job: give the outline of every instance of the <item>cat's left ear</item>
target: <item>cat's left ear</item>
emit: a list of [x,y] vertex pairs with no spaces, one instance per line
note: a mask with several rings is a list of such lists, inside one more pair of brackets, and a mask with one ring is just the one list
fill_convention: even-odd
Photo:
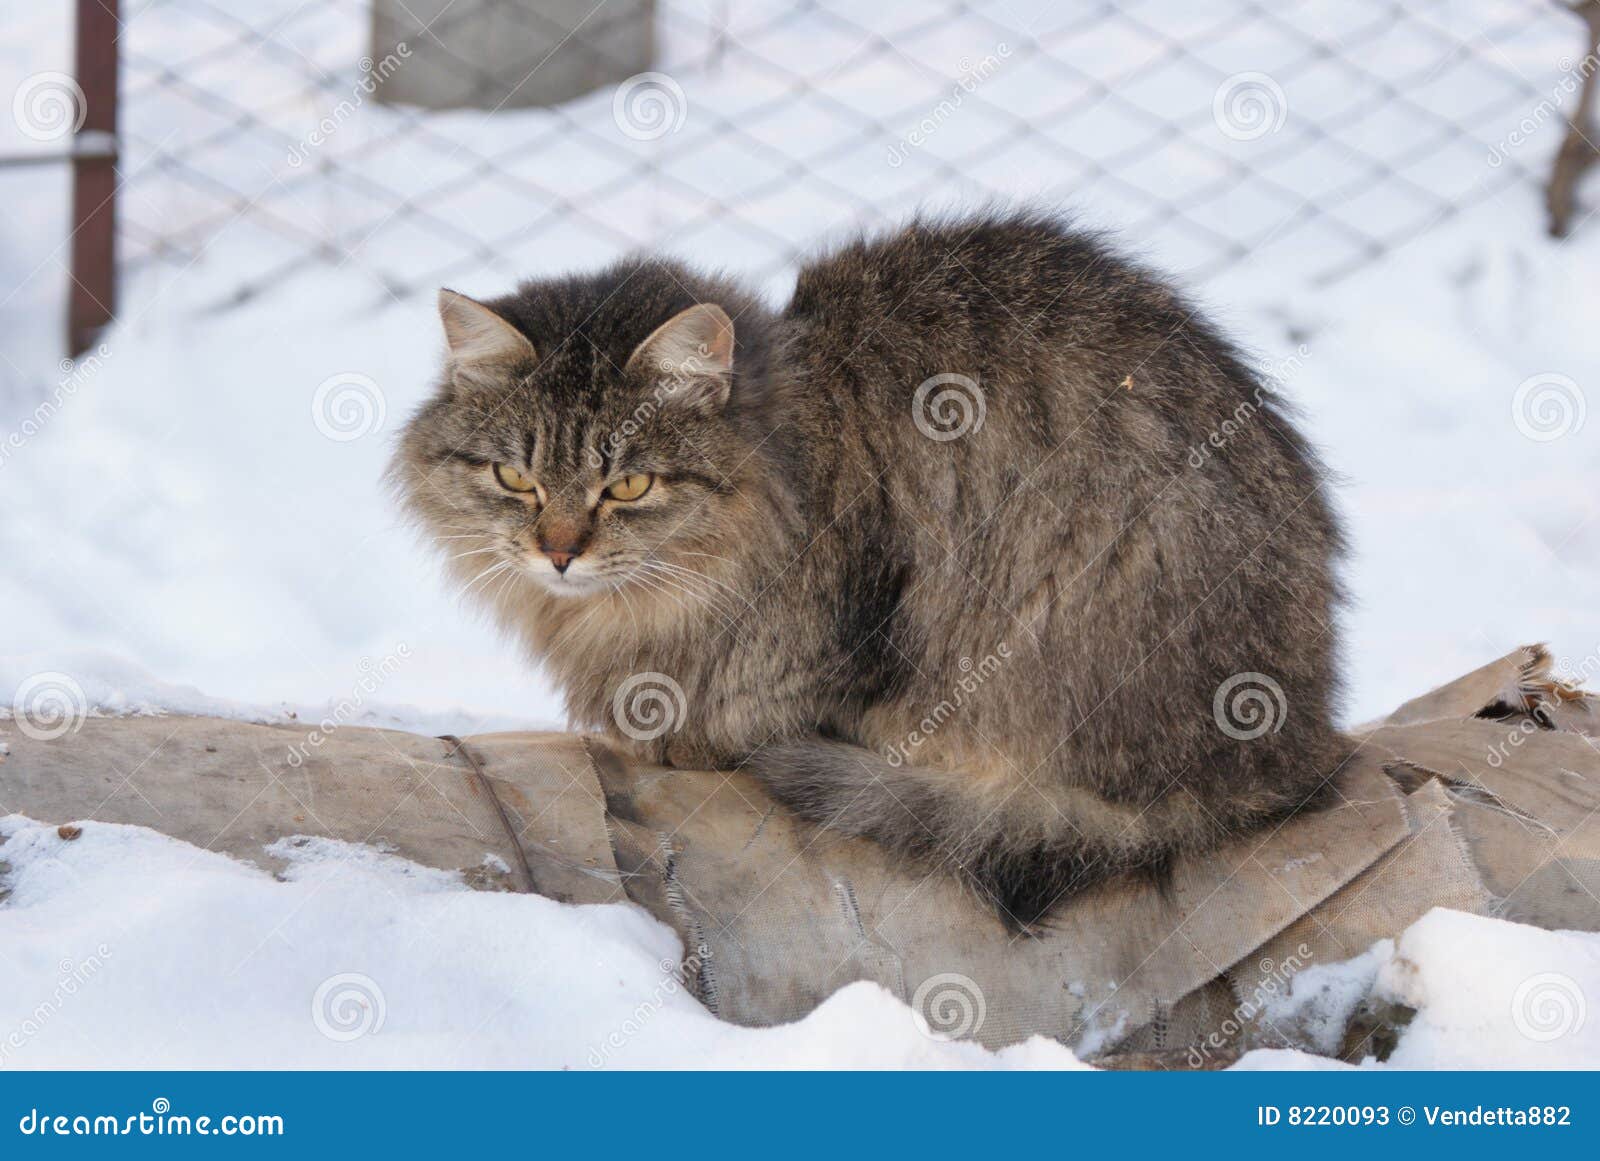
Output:
[[624,369],[629,372],[643,371],[668,382],[673,400],[709,411],[719,410],[729,398],[734,352],[734,329],[732,321],[720,305],[701,303],[684,310],[655,329],[631,354]]

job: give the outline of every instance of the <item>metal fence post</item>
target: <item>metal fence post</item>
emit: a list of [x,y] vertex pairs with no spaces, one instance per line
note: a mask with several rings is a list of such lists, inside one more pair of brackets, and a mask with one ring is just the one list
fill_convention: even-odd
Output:
[[115,139],[117,122],[119,21],[117,0],[77,0],[75,77],[85,98],[85,118],[74,139],[68,339],[69,354],[77,355],[93,345],[101,328],[112,320],[115,310],[115,202],[117,183]]

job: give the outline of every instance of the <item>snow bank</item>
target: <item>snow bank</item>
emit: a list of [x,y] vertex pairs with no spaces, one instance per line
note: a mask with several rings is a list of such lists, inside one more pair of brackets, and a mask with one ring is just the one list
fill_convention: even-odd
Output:
[[0,913],[0,1068],[311,1068],[468,1067],[613,1068],[684,1067],[1081,1068],[1069,1050],[1041,1039],[997,1053],[924,1035],[910,1009],[874,984],[850,984],[802,1022],[766,1031],[720,1023],[688,995],[676,971],[683,949],[671,931],[631,905],[571,907],[536,896],[473,892],[451,875],[365,848],[324,840],[282,843],[275,851],[292,860],[282,882],[255,868],[136,827],[91,823],[71,842],[54,828],[11,815],[0,822],[9,893]]
[[[379,850],[325,839],[287,839],[273,848],[291,864],[280,881],[254,867],[137,827],[90,823],[75,840],[15,814],[0,821],[6,872],[0,900],[0,1068],[101,1067],[131,1068],[654,1067],[1083,1068],[1067,1048],[1038,1038],[996,1053],[925,1034],[911,1009],[875,984],[851,983],[799,1023],[760,1031],[721,1023],[690,996],[678,971],[683,951],[674,933],[631,905],[569,906],[536,896],[472,892],[455,874],[422,867]],[[1325,1033],[1320,1048],[1333,1050],[1347,1016],[1370,996],[1418,1010],[1388,1063],[1366,1067],[1600,1067],[1600,1022],[1588,1020],[1588,997],[1600,994],[1600,936],[1542,930],[1438,909],[1403,934],[1344,964],[1307,968],[1266,1015],[1278,1027]],[[1343,1067],[1305,1052],[1251,1052],[1237,1066],[1246,1069]]]
[[1405,932],[1377,979],[1378,995],[1419,1010],[1388,1063],[1397,1068],[1490,1068],[1555,1069],[1600,1067],[1600,1013],[1591,1018],[1590,999],[1600,1000],[1600,934],[1551,931],[1440,909],[1431,912]]
[[[1281,1029],[1323,1029],[1328,1034],[1318,1048],[1334,1049],[1345,1018],[1368,999],[1380,1007],[1392,1004],[1416,1010],[1385,1063],[1367,1059],[1361,1067],[1372,1069],[1600,1069],[1600,1018],[1590,1018],[1590,999],[1600,997],[1600,933],[1553,932],[1498,919],[1435,908],[1393,941],[1381,941],[1366,953],[1346,963],[1306,969],[1266,1016]],[[1248,1070],[1344,1068],[1338,1062],[1300,1052],[1273,1050],[1248,1053],[1235,1067]]]

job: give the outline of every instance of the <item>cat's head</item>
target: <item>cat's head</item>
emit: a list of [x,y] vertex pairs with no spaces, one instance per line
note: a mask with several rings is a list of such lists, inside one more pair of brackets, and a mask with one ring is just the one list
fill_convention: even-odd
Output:
[[410,512],[436,540],[462,584],[491,596],[528,584],[557,597],[583,598],[630,590],[688,601],[695,590],[716,591],[699,577],[717,577],[738,552],[753,510],[751,377],[760,347],[737,334],[734,318],[750,313],[750,328],[760,330],[760,309],[723,285],[702,284],[692,291],[670,270],[640,267],[599,277],[526,284],[514,295],[484,303],[444,289],[437,302],[448,352],[438,393],[409,422],[391,473]]

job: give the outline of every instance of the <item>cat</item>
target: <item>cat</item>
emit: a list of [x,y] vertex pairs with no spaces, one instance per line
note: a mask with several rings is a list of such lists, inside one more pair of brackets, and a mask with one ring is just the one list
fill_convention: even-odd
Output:
[[1331,509],[1327,475],[1272,388],[1171,286],[1051,213],[1006,211],[914,223],[880,237],[861,236],[803,265],[790,304],[778,313],[732,281],[644,255],[591,275],[533,281],[486,303],[443,290],[438,303],[448,349],[439,390],[407,423],[391,471],[404,505],[445,552],[451,572],[554,677],[576,726],[604,731],[642,758],[689,769],[747,769],[799,816],[959,876],[1012,928],[1027,930],[1071,893],[1125,872],[1160,873],[1176,857],[1324,803],[1345,751],[1337,732],[1340,529]]

